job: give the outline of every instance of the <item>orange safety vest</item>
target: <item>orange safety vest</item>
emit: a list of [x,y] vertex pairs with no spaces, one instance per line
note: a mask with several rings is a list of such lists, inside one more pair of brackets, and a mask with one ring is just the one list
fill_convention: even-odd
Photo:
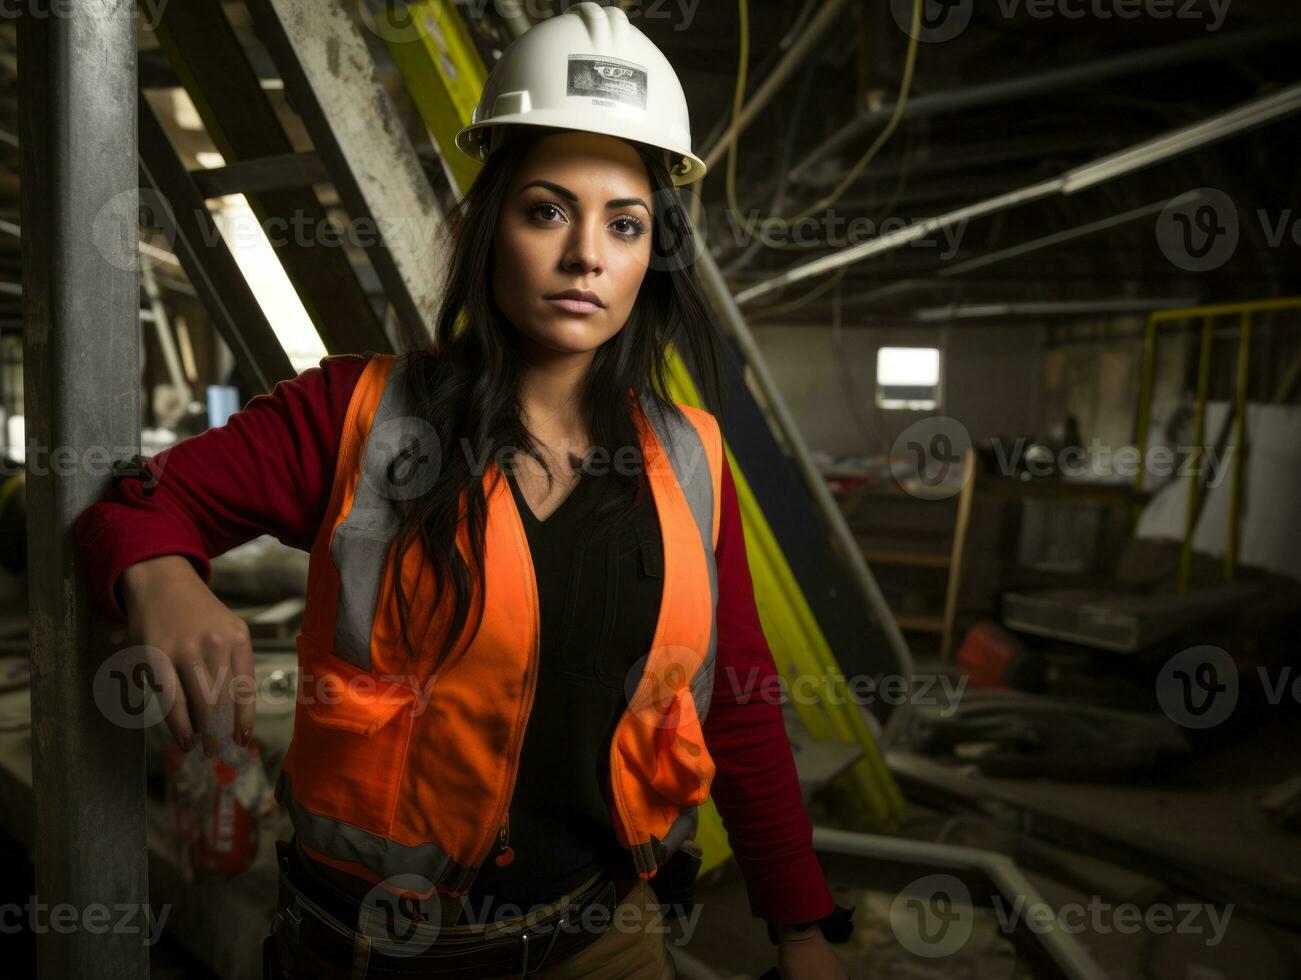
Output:
[[[294,731],[275,790],[303,846],[314,859],[374,882],[415,874],[448,895],[464,895],[504,827],[539,669],[540,611],[533,565],[523,525],[508,485],[489,460],[483,473],[487,505],[484,581],[473,586],[484,611],[476,633],[473,615],[436,674],[431,663],[447,628],[450,596],[435,610],[433,578],[418,541],[409,548],[402,571],[414,648],[431,652],[411,665],[401,643],[392,562],[399,516],[395,498],[419,493],[419,470],[413,485],[398,475],[412,461],[436,459],[433,426],[403,410],[398,379],[408,361],[396,355],[372,355],[347,409],[329,505],[311,552],[306,607],[298,641],[299,675]],[[662,598],[651,650],[629,681],[627,702],[609,746],[612,826],[642,878],[649,878],[696,828],[697,806],[707,799],[715,768],[701,734],[713,687],[718,588],[714,552],[718,537],[723,449],[717,419],[701,409],[680,404],[685,419],[676,419],[630,389],[645,467],[659,518],[664,558]],[[458,526],[458,548],[468,556],[468,528]]]

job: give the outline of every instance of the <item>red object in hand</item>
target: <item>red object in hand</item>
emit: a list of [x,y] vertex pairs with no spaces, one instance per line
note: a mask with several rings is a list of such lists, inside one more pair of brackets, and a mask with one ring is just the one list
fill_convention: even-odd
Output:
[[[166,749],[168,797],[172,809],[173,827],[178,845],[184,849],[190,865],[196,876],[231,877],[248,868],[256,857],[258,837],[258,818],[240,802],[235,785],[237,769],[215,756],[205,760],[200,753],[188,753],[170,740]],[[254,764],[261,765],[256,743],[246,749]]]

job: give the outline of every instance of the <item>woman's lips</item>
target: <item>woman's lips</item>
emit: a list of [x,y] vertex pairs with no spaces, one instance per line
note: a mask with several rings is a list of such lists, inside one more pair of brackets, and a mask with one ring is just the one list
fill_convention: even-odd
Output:
[[588,314],[598,312],[601,308],[597,304],[586,301],[567,298],[561,299],[549,299],[546,301],[569,312],[577,314]]

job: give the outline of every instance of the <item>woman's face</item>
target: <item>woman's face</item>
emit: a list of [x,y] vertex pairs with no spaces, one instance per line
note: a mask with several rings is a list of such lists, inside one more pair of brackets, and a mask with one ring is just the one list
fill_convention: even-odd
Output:
[[[628,144],[612,137],[582,132],[559,132],[542,137],[529,149],[507,191],[496,229],[493,285],[495,300],[508,319],[536,346],[559,353],[591,353],[622,328],[632,310],[650,260],[651,248],[652,198],[649,178],[639,154]],[[557,297],[570,289],[593,294],[595,303]]]

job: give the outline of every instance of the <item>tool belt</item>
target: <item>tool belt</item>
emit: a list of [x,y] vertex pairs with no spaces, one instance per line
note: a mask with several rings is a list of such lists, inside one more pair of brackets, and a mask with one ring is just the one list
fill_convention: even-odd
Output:
[[408,919],[399,912],[400,902],[381,914],[307,871],[292,843],[276,841],[279,880],[277,910],[264,947],[264,977],[274,980],[300,975],[377,980],[412,980],[423,975],[468,980],[487,977],[526,976],[590,946],[609,926],[615,910],[639,879],[619,872],[603,872],[576,891],[536,913],[479,926],[443,925]]

